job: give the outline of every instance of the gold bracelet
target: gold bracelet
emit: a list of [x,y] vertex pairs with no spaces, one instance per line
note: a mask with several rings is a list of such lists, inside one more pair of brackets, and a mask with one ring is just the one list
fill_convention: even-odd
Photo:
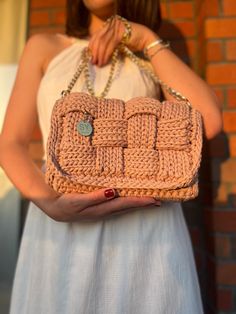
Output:
[[165,44],[161,45],[161,47],[155,51],[150,55],[148,57],[149,61],[150,60],[159,52],[164,49],[166,49],[170,47],[170,43],[169,42],[165,42]]

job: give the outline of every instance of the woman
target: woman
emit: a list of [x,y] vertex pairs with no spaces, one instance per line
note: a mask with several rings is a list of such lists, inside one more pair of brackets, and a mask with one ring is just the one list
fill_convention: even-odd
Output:
[[[84,0],[69,0],[68,6],[67,35],[57,35],[40,34],[32,36],[27,43],[20,61],[19,68],[9,104],[0,141],[0,163],[16,187],[31,201],[23,234],[14,281],[10,314],[37,313],[58,313],[135,314],[154,313],[199,314],[203,312],[190,240],[180,204],[176,202],[160,202],[150,197],[118,197],[115,190],[110,187],[86,194],[59,195],[46,184],[43,175],[30,159],[27,148],[37,117],[39,119],[45,145],[50,125],[50,116],[53,104],[72,77],[77,67],[81,51],[85,46],[89,46],[96,75],[95,90],[100,91],[104,86],[109,73],[111,56],[114,50],[124,38],[124,34],[127,30],[123,22],[117,17],[104,24],[107,19],[116,13],[128,19],[132,30],[131,37],[126,39],[126,44],[131,50],[139,52],[148,47],[147,53],[154,70],[161,79],[187,97],[193,106],[202,113],[206,137],[210,139],[220,131],[222,123],[218,101],[209,86],[169,50],[154,31],[160,25],[159,5],[157,0],[142,1]],[[144,80],[138,67],[125,57],[106,97],[128,99],[137,96],[159,97],[159,90],[151,80]],[[75,90],[84,90],[84,81],[81,77],[75,85]],[[172,98],[165,94],[166,99]]]

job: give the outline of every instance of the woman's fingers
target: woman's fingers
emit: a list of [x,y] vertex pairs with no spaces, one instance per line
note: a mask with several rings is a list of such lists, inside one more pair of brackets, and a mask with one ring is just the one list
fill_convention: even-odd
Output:
[[[134,207],[132,208],[127,208],[119,210],[114,211],[107,215],[107,217],[109,217],[121,215],[127,213],[131,213],[136,211],[140,209],[139,207]],[[152,203],[151,205],[149,204],[141,207],[143,208],[147,208],[147,209],[151,207],[152,206],[154,205]]]
[[126,210],[130,208],[138,208],[150,205],[154,205],[159,204],[154,198],[150,197],[119,197],[117,191],[111,187],[106,189],[100,189],[89,193],[83,194],[65,194],[54,200],[48,209],[48,215],[52,218],[58,221],[74,221],[82,219],[91,220],[104,217],[116,212],[121,212]]
[[108,202],[104,202],[97,205],[93,205],[83,209],[84,210],[79,210],[78,215],[78,219],[90,218],[95,219],[107,216],[114,213],[122,212],[130,208],[134,208],[143,207],[150,205],[155,205],[156,201],[151,197],[117,197],[119,198],[114,198],[112,199]]
[[118,196],[118,195],[115,189],[111,188],[103,188],[105,189],[100,189],[95,191],[83,194],[66,194],[68,195],[64,197],[67,197],[69,201],[70,199],[72,207],[77,207],[78,210],[83,210],[83,209],[88,207],[97,205],[101,203],[105,202]]
[[108,63],[108,62],[111,58],[113,52],[115,48],[114,37],[114,30],[112,29],[100,40],[99,44],[97,62],[98,66],[102,66]]
[[108,63],[111,58],[113,52],[116,47],[117,47],[121,40],[123,32],[122,27],[122,22],[114,18],[99,31],[95,34],[94,34],[89,43],[89,49],[91,50],[92,56],[92,62],[93,64],[97,64],[98,66],[102,66]]
[[92,62],[93,64],[97,64],[98,60],[98,49],[101,41],[103,37],[109,30],[110,25],[112,21],[106,24],[105,24],[103,28],[95,33],[90,40],[88,46],[91,52],[92,56]]
[[122,36],[120,36],[121,21],[116,20],[114,24],[114,26],[112,32],[109,33],[111,34],[107,34],[107,39],[105,42],[105,47],[103,55],[101,57],[101,64],[104,65],[108,63],[109,61],[110,60],[115,48],[117,47],[121,40]]
[[98,37],[94,35],[91,39],[89,43],[89,46],[88,46],[92,56],[91,60],[92,64],[96,64],[97,62],[97,53],[99,42]]

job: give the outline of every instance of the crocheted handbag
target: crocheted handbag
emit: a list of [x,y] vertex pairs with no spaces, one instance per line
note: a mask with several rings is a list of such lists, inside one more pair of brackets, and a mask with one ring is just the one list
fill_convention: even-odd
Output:
[[[75,192],[84,193],[105,187],[112,187],[116,189],[120,196],[152,196],[161,200],[182,201],[196,197],[198,193],[198,172],[201,158],[202,138],[202,121],[200,113],[189,105],[188,101],[178,93],[171,89],[171,93],[178,101],[161,101],[147,97],[137,97],[125,102],[119,99],[98,98],[82,92],[69,93],[71,88],[64,93],[63,97],[56,101],[52,112],[50,133],[47,144],[46,181],[51,187],[60,193],[70,193]],[[158,82],[164,83],[158,79]]]

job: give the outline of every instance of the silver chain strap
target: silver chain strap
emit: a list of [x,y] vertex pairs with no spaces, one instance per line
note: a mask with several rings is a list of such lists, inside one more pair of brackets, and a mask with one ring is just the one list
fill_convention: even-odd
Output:
[[[105,97],[111,85],[112,75],[113,77],[115,63],[117,59],[118,50],[133,61],[138,67],[144,71],[153,79],[155,83],[159,83],[167,92],[177,100],[186,102],[190,107],[191,105],[187,98],[180,93],[175,90],[162,81],[143,61],[139,58],[128,48],[124,44],[120,44],[113,54],[112,59],[113,60],[112,64],[112,68],[111,75],[103,92],[102,92],[100,97]],[[88,91],[95,96],[91,83],[88,79],[88,65],[90,57],[87,46],[82,52],[81,61],[75,73],[66,90],[62,90],[61,94],[63,97],[69,94],[74,86],[82,71],[86,69],[87,77],[86,83]]]
[[120,50],[136,64],[138,65],[138,67],[145,71],[154,81],[155,83],[159,83],[167,92],[177,100],[180,101],[184,101],[188,103],[190,106],[190,103],[187,98],[180,93],[175,90],[162,81],[147,65],[145,65],[143,61],[139,58],[130,50],[126,47],[127,46],[122,45]]
[[83,57],[84,51],[82,53],[82,57],[79,65],[72,79],[68,85],[67,89],[62,91],[61,94],[62,97],[64,97],[69,94],[70,94],[70,93],[76,82],[79,77],[84,69],[86,65],[86,59]]

